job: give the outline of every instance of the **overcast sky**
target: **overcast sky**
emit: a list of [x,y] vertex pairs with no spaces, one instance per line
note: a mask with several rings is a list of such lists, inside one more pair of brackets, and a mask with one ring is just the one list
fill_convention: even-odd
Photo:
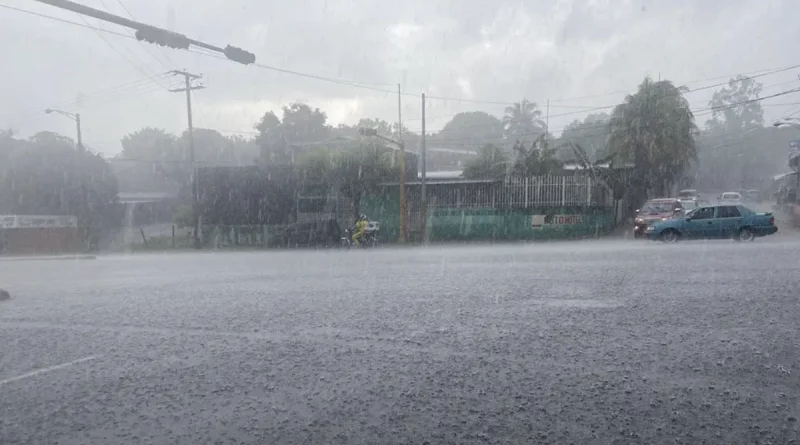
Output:
[[[797,0],[556,0],[526,1],[482,0],[294,0],[191,1],[187,0],[78,0],[84,4],[127,17],[126,7],[137,20],[180,32],[192,38],[221,46],[232,44],[254,52],[260,64],[347,81],[362,82],[376,89],[395,90],[398,82],[406,93],[506,103],[526,98],[544,106],[550,98],[550,126],[555,134],[572,120],[588,114],[583,109],[617,104],[648,75],[696,88],[724,81],[726,76],[800,64],[798,15],[800,4]],[[206,89],[194,93],[195,126],[230,132],[248,132],[264,112],[298,100],[326,110],[331,124],[354,123],[361,117],[377,117],[391,121],[397,120],[397,95],[285,74],[185,51],[168,49],[0,7],[0,46],[5,62],[0,70],[0,126],[26,136],[44,129],[74,137],[74,124],[64,117],[42,113],[47,106],[81,113],[85,145],[109,155],[120,152],[119,138],[146,125],[178,133],[186,127],[184,95],[165,91],[180,86],[179,79],[162,74],[175,67],[202,74]],[[436,131],[459,111],[481,110],[500,115],[504,106],[433,99],[428,102],[428,129]],[[130,30],[29,0],[0,0],[1,4],[128,34]],[[765,96],[799,86],[798,69],[761,77]],[[763,102],[768,120],[800,109],[800,92]],[[420,100],[407,96],[402,98],[404,122],[412,131],[420,131]],[[705,109],[712,89],[686,95],[695,110]]]

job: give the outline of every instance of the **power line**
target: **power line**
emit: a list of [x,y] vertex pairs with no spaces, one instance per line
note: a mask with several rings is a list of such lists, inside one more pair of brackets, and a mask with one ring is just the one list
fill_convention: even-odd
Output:
[[[144,66],[150,69],[153,69],[148,63],[143,60],[129,48],[124,43],[121,45],[127,53],[131,55],[134,59],[139,61]],[[161,64],[164,69],[163,63],[158,59],[153,56],[143,45],[141,41],[136,41],[152,59],[153,58],[160,66]],[[103,7],[108,13],[112,10],[108,6],[104,0],[99,0]],[[81,14],[81,18],[83,22],[88,24],[88,21]]]
[[[135,17],[122,1],[123,0],[116,0],[118,4],[122,7],[129,17],[134,20],[138,20]],[[151,53],[147,49],[143,43],[140,40],[139,43],[145,51],[161,64],[165,69],[170,69],[166,65],[162,63],[162,61],[158,59]],[[158,45],[157,48],[168,62],[169,64],[174,66],[175,64],[170,58],[164,50]]]
[[[515,101],[482,100],[436,96],[427,96],[428,98],[451,101],[488,104],[507,105],[513,104]],[[765,76],[798,68],[800,68],[800,64],[766,71],[759,74],[747,76],[743,73],[733,75],[736,76],[745,76],[744,79],[733,79],[733,83]],[[713,88],[730,84],[731,80],[725,82],[708,85],[699,88],[691,89],[684,94],[688,94]],[[564,101],[565,99],[551,100],[551,105],[551,107],[568,108],[590,108],[589,112],[592,108],[590,107],[563,105],[558,105],[552,104],[554,102]],[[626,93],[631,94],[631,90],[622,92],[588,96],[582,98],[601,97],[616,94]],[[699,82],[705,80],[698,80],[683,83],[690,83]],[[609,107],[596,107],[595,109],[611,108]],[[562,115],[576,114],[575,113],[562,113]],[[550,117],[555,117],[559,115],[550,115]]]
[[[382,83],[361,83],[352,81],[348,81],[310,74],[300,72],[271,66],[262,64],[255,64],[253,65],[263,69],[329,82],[345,85],[392,94],[397,94],[397,92],[386,89],[376,88],[368,85],[391,85]],[[78,26],[100,32],[116,35],[122,37],[139,40],[134,36],[96,27],[89,25],[62,19],[47,15],[5,5],[0,4],[0,7],[2,7],[65,23]],[[225,60],[229,60],[219,55],[190,49],[189,51],[198,54]],[[405,93],[400,93],[405,96],[417,97],[417,94]]]
[[[128,90],[135,92],[142,87],[147,86],[152,87],[152,81],[148,78],[147,78],[99,90],[91,93],[81,94],[79,99],[45,104],[45,105],[14,113],[0,116],[0,120],[18,120],[22,117],[33,114],[41,114],[43,109],[48,106],[55,107],[61,107],[78,104],[84,100],[90,100],[98,96],[109,94],[119,93]],[[137,91],[140,93],[147,93],[150,91]],[[156,77],[164,77],[165,73]],[[156,91],[161,90],[160,86]],[[111,100],[120,99],[118,97]]]
[[[720,110],[732,108],[739,105],[757,102],[772,98],[794,93],[800,91],[800,88],[796,88],[763,97],[736,102],[719,107],[712,107],[708,109]],[[509,143],[515,143],[516,141],[507,140],[500,142],[483,138],[457,138],[453,139],[442,139],[435,141],[438,143],[463,141],[467,140],[480,143],[480,141],[487,142],[508,144]],[[514,136],[516,138],[528,136],[537,136],[542,134],[542,131],[519,134]],[[591,134],[581,136],[582,138],[589,137],[607,135],[611,134],[611,130],[607,131]],[[705,109],[693,111],[695,113],[699,111],[705,111]],[[599,124],[598,128],[604,126]],[[800,110],[799,110],[794,113],[800,113]]]
[[[98,30],[94,30],[94,31],[100,39],[116,53],[135,69],[147,77],[149,77],[153,82],[166,89],[166,87],[158,82],[153,78],[134,62],[133,62],[124,55],[112,44]],[[81,20],[85,22],[88,26],[86,19],[81,16]],[[143,63],[145,66],[147,65]]]
[[83,24],[39,13],[2,4],[0,4],[0,7],[13,10],[40,17],[50,19],[56,21],[73,25],[118,36],[128,38],[135,39],[135,36],[130,35],[117,32],[109,30],[98,28],[87,24]]
[[[318,75],[311,74],[262,64],[255,64],[257,67],[277,72],[310,78],[317,80],[365,89],[393,95],[398,93],[391,90],[373,87],[363,82],[349,81]],[[18,11],[94,30],[116,52],[138,70],[142,72],[140,68],[126,58],[104,38],[98,33],[103,32],[129,38],[136,38],[133,36],[95,27],[66,20],[0,4],[1,7]],[[550,115],[550,117],[560,117],[607,109],[618,106],[613,105],[594,107],[568,106],[563,107],[579,108],[581,110]],[[505,102],[437,96],[429,96],[430,98],[442,100],[506,105],[514,102]],[[800,65],[778,68],[747,77],[755,78],[793,69],[800,67]],[[689,91],[689,93],[729,84],[730,82],[709,85]],[[220,58],[225,58],[215,54],[198,51],[192,51],[202,55]],[[404,96],[417,97],[417,94],[405,93],[400,94]],[[599,97],[616,93],[603,94],[583,97]],[[786,92],[766,97],[764,99],[790,93]],[[564,101],[569,99],[559,99],[552,102]],[[130,14],[120,1],[121,6]],[[375,83],[371,85],[389,85]],[[163,87],[159,82],[152,80]],[[206,48],[202,44],[200,48]],[[220,49],[215,47],[214,51]],[[720,76],[720,78],[729,76]],[[691,83],[696,81],[688,81]]]
[[[82,27],[95,31],[102,40],[114,51],[128,63],[132,65],[135,69],[146,76],[151,77],[151,80],[157,83],[155,80],[134,63],[132,62],[115,48],[109,41],[102,36],[101,32],[115,35],[127,38],[135,39],[134,36],[116,32],[92,26],[82,17],[83,24],[27,10],[6,5],[0,4],[1,7],[36,16],[53,20],[60,22]],[[166,88],[162,84],[162,88]]]
[[[560,117],[579,114],[586,112],[604,110],[614,108],[620,104],[612,104],[614,105],[601,106],[587,109],[580,111],[576,111],[554,114],[550,114],[551,118],[556,117]],[[769,88],[782,85],[789,83],[797,82],[799,80],[793,79],[793,80],[765,86],[764,88]],[[703,113],[711,108],[701,108],[692,110],[695,113],[702,113],[696,116],[704,116],[710,113]],[[669,93],[660,95],[656,95],[656,98],[684,95],[680,92],[675,93]],[[484,124],[472,126],[469,128],[475,128],[496,125],[494,124]],[[459,131],[459,129],[455,129],[445,130],[443,129],[436,134],[441,134],[446,132]],[[790,92],[779,93],[778,96],[789,93],[793,91],[788,91]],[[777,96],[766,96],[760,99],[764,99]],[[566,127],[554,130],[551,131],[559,131],[565,129]]]
[[[736,76],[745,76],[749,78],[755,78],[800,67],[800,65],[793,65],[784,67],[746,72],[714,77],[702,79],[698,79],[681,82],[675,82],[675,84],[680,84],[682,85],[727,78],[729,79]],[[621,94],[629,94],[635,89],[629,89],[629,90],[610,92],[608,93],[596,94],[551,100],[551,102],[561,102],[582,99],[602,97]],[[698,91],[716,86],[726,85],[729,83],[727,82],[721,84],[695,89],[690,91]]]

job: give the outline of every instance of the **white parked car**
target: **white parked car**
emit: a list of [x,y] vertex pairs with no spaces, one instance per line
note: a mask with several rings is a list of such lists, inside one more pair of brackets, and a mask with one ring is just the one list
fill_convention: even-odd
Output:
[[739,204],[742,198],[740,193],[734,192],[725,192],[720,195],[719,199],[720,203],[725,204]]
[[686,189],[685,190],[681,190],[678,194],[678,198],[683,201],[684,200],[697,200],[699,199],[699,195],[696,189]]

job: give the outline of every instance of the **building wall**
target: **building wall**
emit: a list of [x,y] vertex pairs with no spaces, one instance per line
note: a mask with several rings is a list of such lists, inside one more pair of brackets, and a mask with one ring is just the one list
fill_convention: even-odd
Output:
[[74,227],[65,227],[63,228],[22,228],[0,229],[0,253],[12,255],[41,254],[51,254],[72,253],[80,251],[82,246],[78,234],[78,229]]

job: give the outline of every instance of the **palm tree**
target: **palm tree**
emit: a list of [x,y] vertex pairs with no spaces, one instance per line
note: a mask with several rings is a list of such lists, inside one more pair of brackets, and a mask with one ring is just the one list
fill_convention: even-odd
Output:
[[537,104],[524,99],[507,107],[502,121],[505,138],[517,141],[522,141],[535,138],[540,134],[545,132],[546,127],[545,123],[541,120],[541,111],[537,109]]
[[547,135],[543,132],[528,148],[523,142],[517,141],[513,148],[516,157],[512,171],[515,176],[539,176],[550,175],[561,171],[563,164],[556,156],[558,148],[544,148],[543,144]]
[[609,148],[616,161],[633,162],[635,166],[632,183],[639,198],[644,198],[647,192],[662,195],[667,194],[672,186],[697,156],[694,137],[697,130],[689,104],[682,94],[686,89],[676,87],[669,81],[654,82],[649,78],[645,78],[635,94],[627,96],[624,103],[616,107],[609,122]]

